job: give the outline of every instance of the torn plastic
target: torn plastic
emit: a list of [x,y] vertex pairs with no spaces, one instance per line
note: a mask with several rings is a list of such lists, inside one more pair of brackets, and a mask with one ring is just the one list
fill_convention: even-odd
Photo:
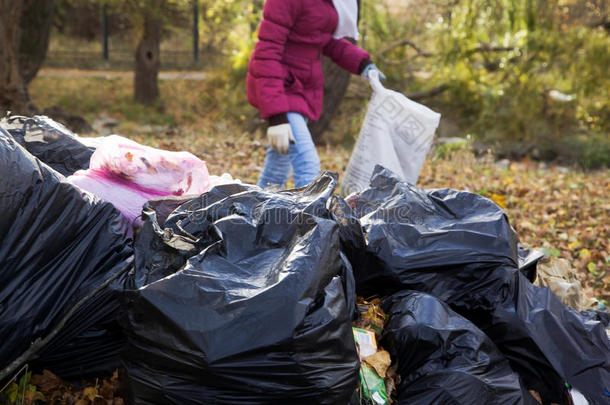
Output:
[[518,244],[518,264],[520,272],[531,282],[534,283],[536,279],[537,275],[537,267],[540,260],[544,258],[544,253],[540,251],[533,249],[528,249],[521,246],[521,244]]
[[64,126],[45,116],[24,117],[20,116],[11,116],[0,121],[0,126],[7,130],[14,139],[30,153],[64,176],[68,176],[79,170],[88,169],[90,158],[95,149],[84,144],[78,136]]
[[[218,186],[198,198],[185,202],[168,215],[165,208],[160,215],[148,204],[143,211],[144,222],[136,242],[136,266],[125,295],[125,327],[129,345],[123,357],[129,379],[133,403],[138,404],[339,404],[348,402],[357,384],[359,363],[351,328],[351,316],[355,308],[354,282],[350,267],[340,252],[338,226],[329,217],[327,202],[336,185],[336,176],[324,174],[302,191],[270,192],[255,187],[235,184]],[[175,199],[156,204],[162,208],[176,203]]]
[[[0,220],[0,306],[0,380],[9,377],[23,363],[45,356],[45,350],[98,326],[97,321],[114,316],[118,303],[115,291],[121,285],[121,276],[128,271],[133,255],[131,244],[131,229],[121,214],[110,205],[82,192],[65,181],[64,177],[30,154],[11,137],[0,134],[0,209],[2,213]],[[69,362],[79,362],[75,357],[65,359]]]
[[[392,294],[400,290],[409,289],[428,293],[442,300],[485,332],[508,359],[528,387],[540,393],[546,402],[560,402],[567,396],[563,381],[568,381],[594,404],[606,403],[607,398],[604,393],[610,380],[610,345],[602,324],[587,321],[578,313],[562,305],[550,291],[533,286],[518,270],[517,238],[502,210],[491,201],[473,193],[444,189],[426,191],[400,181],[388,171],[378,166],[371,180],[371,187],[349,200],[356,209],[352,212],[349,204],[336,199],[333,205],[333,214],[341,225],[342,244],[353,266],[359,295],[367,296]],[[356,226],[359,217],[362,228]]]
[[89,170],[77,172],[68,178],[69,181],[83,189],[111,203],[131,221],[138,225],[142,207],[146,201],[166,196],[190,196],[199,195],[209,189],[209,175],[205,163],[190,153],[166,151],[144,146],[115,134],[102,139],[91,158]]
[[499,405],[538,404],[521,386],[519,377],[511,368],[508,362],[489,338],[472,323],[453,311],[444,303],[431,295],[410,291],[403,291],[383,301],[383,307],[390,317],[389,321],[384,330],[381,344],[389,350],[393,359],[398,365],[397,371],[401,378],[401,382],[398,388],[398,404],[423,405],[459,404],[478,405],[494,404]]

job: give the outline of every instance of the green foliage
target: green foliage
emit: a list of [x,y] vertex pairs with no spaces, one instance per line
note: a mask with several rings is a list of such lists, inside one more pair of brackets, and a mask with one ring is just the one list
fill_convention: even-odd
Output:
[[607,134],[593,133],[571,137],[564,141],[566,154],[571,153],[580,165],[585,168],[610,167],[610,138]]
[[[428,2],[413,0],[409,10],[415,10],[416,6],[427,7],[424,12],[398,13],[390,7],[394,1],[369,3],[364,12],[365,45],[375,56],[379,65],[389,77],[391,85],[405,91],[430,89],[444,83],[448,88],[440,97],[423,101],[441,112],[445,118],[455,120],[458,124],[461,135],[472,134],[477,139],[495,147],[500,154],[521,156],[526,154],[545,159],[561,157],[565,160],[577,161],[587,167],[608,165],[607,139],[610,128],[610,110],[607,105],[607,90],[610,86],[610,76],[606,73],[610,62],[610,42],[607,32],[601,28],[591,28],[583,13],[574,11],[585,1],[551,0],[466,0],[450,6],[440,1]],[[603,14],[597,10],[593,20]]]
[[[476,143],[492,146],[499,155],[519,157],[526,155],[542,159],[559,159],[578,163],[585,167],[607,166],[610,125],[607,91],[610,86],[610,42],[607,31],[597,23],[606,18],[602,0],[379,0],[362,2],[360,30],[362,35],[360,45],[371,53],[374,61],[388,77],[387,86],[405,93],[428,90],[442,86],[447,89],[436,96],[418,100],[442,113],[444,122],[451,131],[443,136],[464,136],[470,133]],[[183,120],[191,122],[215,100],[221,100],[221,119],[245,121],[255,114],[246,101],[244,84],[248,61],[255,43],[264,0],[199,0],[201,59],[215,62],[213,94],[218,98],[202,96],[205,106],[197,102],[184,106],[177,123]],[[192,2],[188,0],[165,0],[159,3],[148,0],[95,0],[123,10],[129,10],[135,31],[141,10],[151,7],[162,12],[169,31],[184,31],[190,24]],[[358,87],[356,96],[348,95],[339,109],[340,114],[327,140],[349,146],[358,132],[369,94]],[[167,122],[167,117],[130,108],[127,99],[109,107],[140,121],[148,118]],[[94,100],[84,100],[81,105],[78,97],[60,102],[81,111]],[[172,44],[188,50],[190,38],[189,34],[178,36]],[[57,0],[61,2],[78,3],[84,0]],[[162,97],[167,104],[171,94],[165,93]],[[451,153],[441,148],[439,154]]]
[[19,380],[18,382],[14,382],[7,386],[0,394],[0,404],[7,405],[16,405],[35,404],[41,402],[36,398],[37,388],[31,384],[31,372],[27,371]]
[[555,257],[560,257],[561,253],[560,249],[543,247],[541,250],[546,256]]
[[[32,83],[31,90],[33,99],[41,103],[42,108],[57,105],[70,112],[84,117],[89,120],[94,120],[98,115],[103,113],[143,125],[152,125],[173,126],[177,124],[177,115],[184,112],[186,105],[192,101],[183,97],[186,93],[183,88],[189,85],[181,83],[180,89],[175,89],[175,83],[161,80],[161,92],[173,101],[166,106],[161,102],[151,106],[145,106],[134,102],[131,79],[126,75],[125,77],[106,78],[96,77],[91,78],[83,77],[63,78],[58,80],[51,78],[38,78]],[[182,122],[186,122],[189,118],[180,118]],[[197,93],[193,93],[190,97],[196,97]],[[188,112],[192,117],[192,111]]]
[[227,56],[226,63],[227,71],[233,75],[244,76],[246,71],[248,59],[256,40],[256,31],[262,14],[263,0],[248,1],[242,0],[205,0],[201,2],[202,8],[201,16],[202,20],[200,35],[209,51],[219,52]]
[[463,141],[451,142],[445,143],[437,146],[434,150],[434,157],[437,159],[447,159],[453,154],[459,151],[471,150],[471,145],[468,139],[464,139]]

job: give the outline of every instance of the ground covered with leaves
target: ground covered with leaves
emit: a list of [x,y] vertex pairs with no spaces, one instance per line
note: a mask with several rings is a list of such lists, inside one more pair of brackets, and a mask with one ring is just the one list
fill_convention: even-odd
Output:
[[44,404],[63,405],[124,405],[125,401],[123,400],[124,386],[117,370],[110,376],[85,382],[79,386],[68,383],[50,371],[45,370],[40,374],[33,374],[28,371],[23,373],[18,380],[9,384],[5,389],[0,392],[0,405],[40,405]]

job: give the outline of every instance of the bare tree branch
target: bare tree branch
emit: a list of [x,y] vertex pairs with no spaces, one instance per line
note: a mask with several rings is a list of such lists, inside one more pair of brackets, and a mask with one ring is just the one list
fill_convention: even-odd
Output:
[[493,46],[489,44],[481,44],[465,52],[468,56],[476,53],[485,52],[490,53],[507,52],[521,50],[517,47],[509,47]]
[[442,93],[448,89],[448,85],[444,83],[440,85],[431,89],[417,92],[413,92],[405,95],[410,99],[415,100],[419,100],[436,96]]
[[428,57],[433,56],[433,54],[429,52],[423,50],[411,41],[407,40],[401,40],[392,43],[378,52],[377,52],[376,56],[380,57],[384,54],[396,48],[406,46],[410,47],[417,52],[417,56]]

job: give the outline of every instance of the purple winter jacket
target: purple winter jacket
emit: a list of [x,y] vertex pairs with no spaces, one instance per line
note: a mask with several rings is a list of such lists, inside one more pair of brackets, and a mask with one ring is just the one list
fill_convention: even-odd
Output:
[[315,121],[321,116],[324,78],[321,63],[321,54],[326,55],[341,67],[357,75],[362,62],[370,58],[368,53],[344,39],[337,40],[332,37],[338,22],[338,15],[331,0],[266,0],[258,36],[259,40],[250,58],[247,79],[247,94],[249,102],[259,110],[262,118],[267,119],[272,116],[288,112],[297,112]]

